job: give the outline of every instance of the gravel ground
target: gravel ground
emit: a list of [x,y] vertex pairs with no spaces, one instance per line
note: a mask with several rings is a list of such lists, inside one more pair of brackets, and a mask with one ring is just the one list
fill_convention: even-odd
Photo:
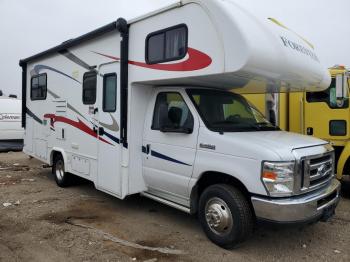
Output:
[[11,153],[0,153],[0,261],[122,261],[287,261],[350,261],[350,187],[348,182],[343,185],[344,196],[337,209],[336,215],[331,221],[303,227],[283,227],[273,228],[262,225],[258,226],[252,238],[237,248],[230,251],[221,249],[210,242],[203,233],[196,218],[171,208],[139,196],[132,196],[122,201],[95,190],[93,185],[85,181],[78,181],[75,186],[64,189],[56,187],[50,168],[43,168],[40,162],[34,159],[30,159],[22,153]]

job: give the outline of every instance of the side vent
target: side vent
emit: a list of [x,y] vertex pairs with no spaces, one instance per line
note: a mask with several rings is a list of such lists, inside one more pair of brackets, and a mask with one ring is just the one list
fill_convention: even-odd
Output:
[[67,101],[63,99],[57,99],[53,100],[53,101],[55,108],[55,112],[57,116],[65,116],[67,111]]

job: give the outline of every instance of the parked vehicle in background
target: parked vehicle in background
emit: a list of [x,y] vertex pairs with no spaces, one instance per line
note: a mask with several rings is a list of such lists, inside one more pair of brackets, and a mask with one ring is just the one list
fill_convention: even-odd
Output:
[[284,130],[317,137],[327,141],[335,148],[335,161],[337,178],[341,180],[343,175],[350,176],[350,127],[349,88],[350,84],[349,75],[349,71],[345,66],[335,65],[329,69],[332,81],[328,88],[321,92],[305,92],[283,93],[272,93],[244,95],[249,100],[271,121]]
[[4,151],[15,150],[15,151],[22,150],[23,146],[23,140],[24,130],[21,125],[21,108],[22,104],[20,99],[17,99],[17,96],[13,95],[5,96],[0,89],[0,152]]
[[[329,143],[319,139],[281,131],[273,125],[240,95],[229,92],[232,86],[243,86],[252,79],[257,83],[246,90],[263,93],[272,89],[280,91],[321,91],[329,87],[330,79],[327,71],[321,64],[315,52],[304,39],[270,19],[260,21],[232,1],[178,1],[170,6],[129,21],[122,19],[19,62],[22,68],[23,125],[26,129],[24,152],[53,166],[53,171],[57,184],[62,187],[69,185],[72,174],[91,180],[98,189],[121,199],[129,195],[137,193],[192,214],[198,214],[199,220],[207,236],[216,244],[229,249],[250,236],[256,219],[280,223],[302,223],[327,219],[332,216],[339,199],[339,183],[334,177],[334,151]],[[285,83],[287,88],[281,89],[281,83]]]

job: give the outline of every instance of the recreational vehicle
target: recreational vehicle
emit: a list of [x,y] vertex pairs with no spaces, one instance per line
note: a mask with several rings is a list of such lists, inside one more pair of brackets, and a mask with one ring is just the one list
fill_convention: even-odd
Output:
[[246,239],[251,233],[256,219],[279,223],[302,223],[327,219],[332,216],[339,199],[339,183],[334,177],[334,152],[329,143],[316,138],[285,132],[273,125],[257,110],[240,95],[229,91],[233,86],[242,87],[251,82],[244,92],[264,93],[269,91],[290,92],[303,90],[322,91],[330,85],[330,75],[321,64],[313,47],[310,43],[272,19],[259,20],[232,1],[182,0],[161,9],[128,21],[122,18],[87,34],[67,41],[48,50],[20,61],[22,69],[23,123],[25,130],[24,152],[51,165],[57,184],[62,187],[69,185],[71,176],[76,175],[92,181],[98,189],[121,199],[137,193],[191,214],[196,214],[208,238],[221,247],[230,248]]
[[21,100],[17,99],[17,97],[13,95],[8,96],[8,97],[4,95],[0,89],[0,152],[4,151],[13,150],[17,151],[18,150],[22,150],[23,144],[23,139],[24,131],[21,125]]

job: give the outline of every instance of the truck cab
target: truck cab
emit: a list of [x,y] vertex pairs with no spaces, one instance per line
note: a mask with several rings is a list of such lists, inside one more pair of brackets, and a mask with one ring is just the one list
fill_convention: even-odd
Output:
[[144,127],[143,148],[143,173],[147,188],[145,195],[158,200],[162,200],[173,206],[191,213],[198,213],[202,225],[209,238],[219,245],[226,247],[242,240],[251,229],[253,218],[276,223],[303,223],[328,218],[332,215],[339,200],[339,183],[334,177],[334,150],[328,142],[315,138],[284,131],[272,124],[250,103],[242,96],[226,90],[196,87],[162,87],[155,89],[147,110]]
[[350,83],[349,76],[349,72],[345,66],[336,65],[328,69],[331,76],[331,82],[328,88],[320,92],[304,92],[282,93],[252,94],[243,95],[255,106],[264,113],[265,117],[282,129],[288,131],[315,137],[328,141],[335,148],[335,170],[338,179],[342,179],[343,175],[350,175],[350,152],[349,137],[350,139],[349,126],[350,113],[349,106],[349,87]]
[[350,154],[350,147],[349,140],[350,136],[349,129],[350,112],[349,107],[349,71],[343,66],[337,65],[329,69],[332,79],[329,88],[321,92],[306,92],[304,109],[305,113],[305,122],[304,126],[305,134],[321,138],[330,142],[335,149],[336,161],[337,166],[336,171],[338,179],[342,178],[343,174],[350,175],[350,161],[348,161]]

